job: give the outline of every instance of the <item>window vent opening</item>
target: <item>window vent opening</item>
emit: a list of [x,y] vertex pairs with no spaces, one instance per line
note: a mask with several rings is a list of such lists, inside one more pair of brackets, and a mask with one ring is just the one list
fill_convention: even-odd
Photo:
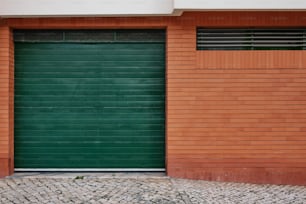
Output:
[[306,28],[302,29],[265,29],[267,28],[259,29],[217,29],[197,28],[197,50],[306,50]]
[[121,30],[14,30],[14,41],[17,42],[68,42],[97,43],[101,42],[104,43],[129,42],[150,42],[154,43],[165,42],[165,34],[164,30],[156,30],[152,29],[144,30],[126,30]]

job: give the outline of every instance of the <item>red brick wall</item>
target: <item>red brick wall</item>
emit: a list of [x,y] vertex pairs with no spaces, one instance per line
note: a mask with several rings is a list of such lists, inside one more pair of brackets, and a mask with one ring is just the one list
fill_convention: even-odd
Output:
[[[203,12],[201,13],[187,13],[179,17],[102,18],[76,18],[8,19],[7,24],[13,28],[31,28],[35,29],[52,28],[62,29],[72,28],[76,29],[91,28],[167,28],[167,63],[166,78],[167,82],[166,121],[166,168],[169,176],[197,179],[262,183],[306,184],[306,60],[305,51],[196,51],[196,26],[215,27],[234,27],[265,26],[270,27],[295,26],[306,26],[306,12]],[[6,131],[0,137],[4,140],[4,157],[13,160],[12,150],[13,143],[6,140],[13,137],[12,130],[7,127]],[[12,83],[8,90],[9,75],[7,70],[1,79],[0,84],[6,86],[3,91],[5,95],[12,88]],[[7,118],[13,119],[12,109],[2,115],[7,119],[1,121],[0,125],[12,127]],[[2,103],[0,109],[8,110],[13,106],[6,104],[13,97],[5,96],[6,102]],[[6,64],[5,71],[11,66]],[[4,55],[9,51],[5,48]],[[7,56],[3,60],[7,63]]]
[[4,24],[0,24],[0,176],[11,174],[13,167],[10,165],[13,165],[13,160],[10,159],[13,158],[13,95],[13,59],[14,57],[13,53],[13,49],[12,34],[9,27]]
[[174,70],[168,80],[170,89],[168,123],[169,131],[168,170],[169,174],[177,177],[198,178],[209,180],[235,181],[261,183],[284,183],[305,184],[306,150],[306,69],[244,69],[223,70],[219,69],[201,69],[197,70]]
[[[197,179],[261,183],[294,184],[306,184],[306,51],[196,51],[193,56],[187,57],[192,61],[185,61],[181,64],[168,62],[168,174],[171,176]],[[183,24],[182,28],[194,36],[188,40],[181,38],[177,43],[182,47],[186,47],[190,50],[195,50],[195,26],[212,27],[241,27],[258,26],[263,27],[306,26],[306,13],[258,12],[209,12],[205,13],[191,13],[186,15],[190,21]]]

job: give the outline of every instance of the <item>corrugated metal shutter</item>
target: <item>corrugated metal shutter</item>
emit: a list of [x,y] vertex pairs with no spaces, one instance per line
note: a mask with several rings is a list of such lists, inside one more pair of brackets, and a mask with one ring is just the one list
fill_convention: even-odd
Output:
[[165,111],[165,48],[164,31],[40,31],[18,31],[15,36],[15,168],[163,168],[165,159],[164,135]]

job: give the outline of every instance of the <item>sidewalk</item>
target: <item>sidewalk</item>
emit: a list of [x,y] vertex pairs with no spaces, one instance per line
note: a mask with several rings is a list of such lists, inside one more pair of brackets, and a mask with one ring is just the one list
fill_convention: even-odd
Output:
[[224,204],[231,203],[235,204],[240,203],[270,203],[285,204],[289,203],[300,204],[306,203],[306,187],[298,186],[257,185],[249,184],[227,183],[200,181],[181,179],[174,179],[167,177],[161,173],[18,173],[13,176],[5,179],[0,179],[0,203],[6,204],[13,203],[85,203],[149,203],[168,204],[193,203],[217,203]]

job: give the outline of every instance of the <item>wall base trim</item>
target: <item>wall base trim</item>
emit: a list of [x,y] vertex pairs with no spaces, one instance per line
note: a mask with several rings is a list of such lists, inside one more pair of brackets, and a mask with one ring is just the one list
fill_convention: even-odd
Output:
[[246,183],[263,184],[291,185],[306,185],[306,168],[217,168],[187,168],[171,167],[171,166],[167,169],[167,173],[169,177],[181,178],[190,179],[197,179],[209,181],[228,182]]

